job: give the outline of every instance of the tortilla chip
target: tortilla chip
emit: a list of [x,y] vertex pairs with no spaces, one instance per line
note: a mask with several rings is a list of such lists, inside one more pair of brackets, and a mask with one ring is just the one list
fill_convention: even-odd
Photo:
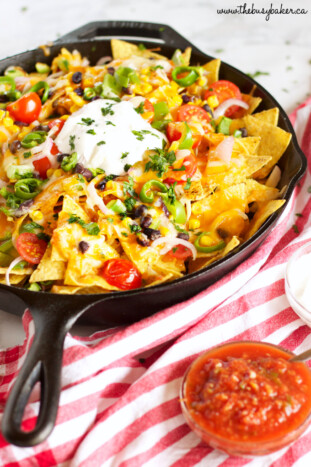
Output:
[[192,51],[192,49],[191,47],[187,47],[183,53],[182,54],[182,58],[184,62],[184,65],[187,66],[190,64],[191,55]]
[[189,274],[197,271],[208,266],[215,261],[220,258],[220,254],[216,252],[209,257],[200,257],[196,259],[196,260],[189,263],[188,270]]
[[234,113],[234,117],[238,119],[239,119],[247,115],[248,115],[252,114],[259,105],[261,103],[262,99],[259,97],[255,97],[251,95],[242,93],[242,100],[248,104],[248,109],[240,108]]
[[208,79],[208,83],[209,85],[219,80],[219,71],[221,63],[221,60],[219,59],[214,59],[204,65],[203,68],[209,73],[207,77]]
[[258,153],[258,149],[260,144],[260,137],[254,137],[248,136],[250,137],[240,138],[235,138],[234,149],[240,151],[238,152],[246,155],[255,155]]
[[168,273],[172,274],[174,280],[175,279],[182,277],[185,275],[181,272],[185,272],[185,268],[184,264],[181,264],[181,261],[176,261],[178,260],[173,259],[170,261],[163,261],[162,259],[158,259],[156,263],[152,265],[152,269],[159,273],[161,273],[164,275],[168,274]]
[[[24,276],[33,274],[32,273],[33,271],[33,269],[29,267],[28,268],[12,269],[12,275]],[[6,267],[0,267],[0,275],[4,274],[6,273],[8,268]],[[11,278],[11,273],[10,276]]]
[[[113,59],[124,59],[128,58],[133,55],[142,56],[146,58],[149,58],[168,59],[162,55],[158,54],[147,49],[141,51],[138,46],[132,43],[117,39],[111,39],[111,47]],[[191,49],[190,52],[191,55]]]
[[221,253],[221,257],[225,257],[227,255],[238,246],[239,246],[241,242],[237,236],[233,236],[231,240],[228,243],[224,249]]
[[203,187],[201,181],[192,181],[189,189],[184,191],[183,199],[184,198],[185,198],[192,201],[196,201],[202,199],[208,195],[211,191],[212,190],[207,190],[206,187]]
[[69,259],[68,264],[65,275],[64,282],[65,285],[82,286],[97,286],[106,290],[118,290],[118,288],[112,286],[105,281],[102,277],[97,274],[99,269],[102,265],[105,259],[99,259],[88,257],[84,254],[77,252],[76,253],[72,253]]
[[51,290],[52,293],[66,294],[70,294],[69,295],[78,293],[81,294],[90,294],[105,293],[106,291],[101,288],[96,286],[92,287],[84,287],[76,286],[78,287],[70,286],[54,285]]
[[49,280],[60,280],[64,278],[65,272],[65,265],[64,261],[52,261],[51,259],[52,247],[48,247],[43,257],[36,270],[32,274],[29,281],[30,283],[35,282],[39,282]]
[[[10,284],[15,285],[19,284],[28,276],[24,275],[10,274]],[[1,274],[0,275],[0,284],[6,284],[6,282],[5,275]]]
[[274,126],[277,126],[279,117],[279,110],[277,107],[271,109],[260,112],[254,114],[253,117],[262,122],[268,123]]
[[246,240],[253,236],[258,230],[261,226],[272,214],[283,206],[286,200],[271,200],[261,206],[255,214],[251,222],[250,221],[250,226],[248,231],[246,235]]
[[272,157],[271,161],[267,163],[265,167],[264,167],[254,174],[254,178],[263,178],[267,176],[271,170],[271,169],[279,160],[285,151],[291,139],[291,134],[285,131],[280,128],[256,119],[252,116],[246,116],[244,120],[245,122],[245,126],[250,136],[260,136],[261,138],[260,144],[258,150],[258,155],[269,155]]
[[149,287],[154,286],[167,282],[176,278],[173,273],[169,273],[164,276],[158,279],[156,279],[146,284],[145,287]]
[[273,187],[270,187],[257,181],[253,179],[249,179],[245,181],[248,193],[248,203],[268,201],[276,199],[281,195],[278,189]]

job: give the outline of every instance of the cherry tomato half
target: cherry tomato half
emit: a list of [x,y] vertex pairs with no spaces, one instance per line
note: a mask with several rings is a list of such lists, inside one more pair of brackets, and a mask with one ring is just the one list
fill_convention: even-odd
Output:
[[192,257],[192,253],[191,250],[183,245],[179,244],[170,250],[168,253],[169,256],[182,260],[186,260],[187,258]]
[[193,120],[197,121],[200,123],[205,124],[209,122],[210,120],[210,116],[208,112],[207,112],[201,107],[195,105],[189,104],[185,104],[180,107],[177,112],[176,119],[176,120],[180,121],[189,122]]
[[153,121],[154,115],[154,108],[151,102],[147,99],[145,99],[143,109],[144,107],[144,112],[140,115],[149,123],[151,123]]
[[118,258],[114,258],[106,261],[101,269],[100,273],[103,278],[111,285],[115,286],[122,290],[129,290],[141,287],[142,281],[141,275],[137,268],[131,261],[123,259]]
[[35,169],[39,174],[41,179],[46,179],[47,177],[47,170],[51,168],[51,163],[48,157],[43,157],[43,158],[33,161],[33,166],[34,164]]
[[16,241],[16,248],[21,257],[28,262],[32,264],[39,264],[44,254],[47,247],[47,243],[43,240],[38,238],[34,233],[24,232],[19,235]]
[[41,109],[42,105],[41,100],[37,93],[33,92],[26,94],[20,98],[16,101],[8,105],[7,109],[15,120],[23,122],[29,124],[38,119]]
[[[205,93],[204,96],[204,100],[208,99],[208,97],[212,96],[216,96],[220,104],[226,100],[233,98],[238,99],[242,99],[241,93],[238,87],[233,83],[229,81],[225,80],[219,80],[211,85]],[[226,110],[225,116],[228,117],[232,116],[240,107],[236,106],[232,106]]]
[[57,136],[63,127],[65,122],[65,121],[60,119],[56,119],[54,120],[49,122],[48,125],[50,129],[54,128],[55,126],[57,129],[57,131],[55,131],[54,136]]
[[[167,173],[167,177],[163,182],[170,184],[177,182],[179,184],[186,183],[188,178],[191,178],[197,170],[197,165],[196,158],[191,154],[183,159],[175,162],[171,169]],[[182,168],[183,166],[185,170],[178,170]]]
[[182,136],[182,132],[178,130],[178,123],[174,123],[170,122],[167,127],[166,133],[169,141],[171,143],[174,141],[178,141],[181,137]]

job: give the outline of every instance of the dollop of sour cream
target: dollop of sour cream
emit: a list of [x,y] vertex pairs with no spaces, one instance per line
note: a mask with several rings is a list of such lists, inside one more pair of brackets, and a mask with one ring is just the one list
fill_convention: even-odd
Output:
[[135,111],[132,103],[127,101],[117,102],[107,99],[98,99],[84,106],[67,119],[55,142],[59,150],[63,153],[69,153],[76,152],[79,163],[88,168],[101,168],[108,174],[120,175],[125,173],[124,165],[130,165],[143,160],[146,150],[161,149],[166,138],[164,134],[156,130]]

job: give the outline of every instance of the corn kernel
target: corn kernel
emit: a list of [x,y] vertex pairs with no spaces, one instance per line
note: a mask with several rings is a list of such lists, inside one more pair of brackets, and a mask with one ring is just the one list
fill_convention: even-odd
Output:
[[0,110],[0,119],[4,118],[5,116],[5,111],[4,110]]
[[203,246],[210,246],[213,242],[213,241],[210,236],[205,235],[203,236],[202,236],[200,240],[200,244]]
[[207,81],[207,79],[203,77],[201,77],[197,82],[199,86],[205,86],[205,85]]
[[54,173],[54,176],[57,177],[61,177],[63,175],[63,171],[60,169],[56,169]]
[[31,217],[34,221],[38,221],[43,219],[43,215],[42,212],[37,210],[38,211],[34,211],[31,213]]
[[147,75],[149,71],[149,68],[147,67],[142,69],[141,69],[140,73],[143,75]]
[[47,170],[46,174],[49,179],[52,175],[53,175],[54,171],[55,170],[51,168]]
[[219,104],[219,102],[217,96],[210,96],[209,98],[208,96],[207,102],[210,107],[213,108],[217,107]]
[[9,117],[5,117],[4,119],[3,117],[3,123],[6,128],[11,127],[12,127],[14,123],[13,119]]
[[10,129],[11,132],[16,133],[21,129],[16,125],[13,125]]
[[109,180],[106,184],[106,189],[112,189],[114,188],[114,184],[113,181]]
[[7,134],[2,131],[0,131],[0,143],[6,142],[8,137]]
[[176,151],[178,150],[179,142],[177,141],[173,141],[169,148],[169,151]]
[[189,222],[189,229],[194,229],[192,230],[199,228],[200,226],[200,221],[197,219],[190,219]]
[[163,237],[164,236],[165,236],[170,233],[170,230],[167,228],[162,226],[160,227],[160,231]]
[[60,120],[66,121],[69,117],[69,115],[64,115],[60,117]]
[[126,217],[122,220],[122,224],[126,227],[129,228],[129,226],[131,223],[131,218],[127,217]]

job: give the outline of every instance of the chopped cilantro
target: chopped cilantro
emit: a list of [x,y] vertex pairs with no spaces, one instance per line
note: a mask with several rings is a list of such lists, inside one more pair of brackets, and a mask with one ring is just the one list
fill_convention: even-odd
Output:
[[148,130],[142,130],[138,131],[134,130],[132,132],[136,137],[137,140],[142,141],[144,140],[144,136],[148,134],[150,134],[159,138],[159,136]]
[[128,212],[131,212],[133,209],[136,203],[136,201],[133,197],[129,197],[124,200],[124,203]]
[[176,157],[174,151],[167,152],[167,151],[159,149],[155,149],[155,154],[149,156],[150,159],[145,166],[145,172],[152,171],[157,172],[157,177],[162,177],[164,173],[168,170],[169,166],[170,166],[176,161]]
[[216,49],[215,48],[215,53],[220,53],[224,52],[224,49],[220,48]]
[[81,183],[85,183],[85,181],[84,177],[80,174],[79,175],[78,173],[77,178]]
[[32,155],[31,151],[27,151],[29,152],[24,152],[23,155],[25,159],[26,159],[32,156]]
[[296,224],[293,224],[292,227],[295,233],[298,234],[299,234],[299,230]]
[[110,115],[114,115],[114,110],[113,112],[111,108],[113,104],[108,104],[107,107],[103,108],[101,108],[102,115],[105,116]]
[[122,154],[121,159],[123,159],[127,157],[129,153],[130,152],[125,152],[123,153]]
[[127,194],[132,197],[138,196],[137,195],[134,189],[134,182],[133,178],[129,176],[129,178],[128,182],[124,182],[123,185],[123,193],[126,197]]
[[37,229],[42,230],[44,229],[43,226],[40,225],[35,222],[29,222],[31,223],[24,224],[21,229],[21,232],[27,232],[34,233]]
[[140,43],[139,45],[138,43],[138,49],[141,51],[146,50],[146,48],[144,44]]
[[268,72],[256,71],[253,73],[247,73],[247,75],[254,79],[260,76],[269,75],[271,74]]
[[73,223],[77,223],[83,227],[89,235],[98,235],[100,231],[100,229],[97,223],[93,222],[87,223],[84,221],[79,217],[73,214],[70,214],[69,217],[68,222],[69,224]]
[[42,232],[38,233],[37,236],[38,238],[44,240],[47,244],[50,240],[52,238],[48,235]]
[[186,169],[187,168],[183,165],[179,168],[171,169],[174,171],[185,171]]
[[175,187],[177,183],[176,181],[174,184],[170,185],[170,186],[167,193],[167,197],[170,204],[174,204],[176,200],[175,189]]
[[124,171],[127,172],[128,172],[128,170],[133,166],[130,164],[125,164],[124,167]]
[[82,125],[89,126],[91,125],[96,121],[90,118],[82,118],[81,120],[82,122],[77,124]]
[[137,234],[141,232],[142,231],[141,227],[137,224],[132,224],[129,226],[130,228],[131,233],[133,233]]
[[121,235],[125,236],[123,237],[128,237],[128,234],[125,232],[121,232]]
[[173,247],[172,250],[173,254],[174,253],[177,251],[177,247]]
[[96,135],[96,131],[95,133],[94,129],[91,129],[86,132],[87,134]]
[[187,182],[184,187],[185,190],[189,190],[191,186],[191,178],[189,178],[191,177],[187,178]]
[[160,65],[158,65],[150,67],[151,70],[156,71],[158,69],[164,69],[164,67]]
[[97,146],[100,146],[106,144],[106,142],[102,140],[103,141],[99,141],[97,144]]
[[177,231],[181,233],[185,233],[188,234],[187,230],[183,229],[177,224],[174,222],[174,226]]
[[113,224],[114,220],[113,222],[113,218],[108,217],[107,220],[109,223]]
[[144,112],[144,101],[142,101],[134,110],[139,114],[145,113]]
[[104,122],[107,124],[105,125],[109,125],[116,126],[113,122],[109,121]]
[[291,66],[287,66],[286,69],[288,71],[292,70],[294,68]]
[[75,149],[75,137],[77,136],[73,135],[70,135],[69,138],[69,144],[72,151]]

